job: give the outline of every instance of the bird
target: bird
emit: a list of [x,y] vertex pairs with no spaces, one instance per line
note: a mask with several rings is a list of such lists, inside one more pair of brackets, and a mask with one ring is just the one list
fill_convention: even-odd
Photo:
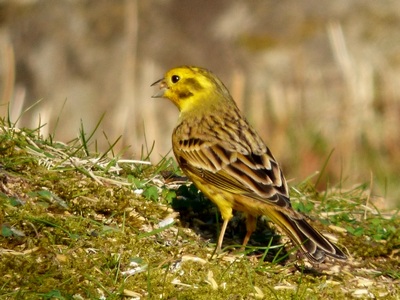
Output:
[[308,223],[305,216],[291,206],[288,186],[281,168],[269,149],[256,131],[245,118],[222,81],[208,69],[192,66],[181,66],[168,70],[162,79],[155,82],[150,86],[158,85],[159,89],[151,98],[166,98],[176,105],[179,111],[178,122],[172,133],[172,149],[180,168],[201,192],[218,207],[223,220],[216,248],[220,252],[228,222],[233,218],[233,210],[243,212],[246,218],[246,234],[243,241],[242,250],[248,244],[251,234],[255,231],[258,217],[264,215],[281,228],[281,229],[311,262],[320,263],[328,256],[340,260],[347,260],[346,254]]

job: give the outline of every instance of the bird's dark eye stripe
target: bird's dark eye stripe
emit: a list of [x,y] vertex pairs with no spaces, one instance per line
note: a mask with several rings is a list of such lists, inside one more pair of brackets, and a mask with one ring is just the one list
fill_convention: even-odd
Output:
[[185,85],[188,85],[192,87],[194,91],[195,90],[201,90],[202,88],[202,87],[198,81],[196,79],[192,78],[188,78],[186,79],[185,80]]
[[171,77],[171,81],[174,83],[178,82],[180,79],[181,78],[177,75],[174,75]]

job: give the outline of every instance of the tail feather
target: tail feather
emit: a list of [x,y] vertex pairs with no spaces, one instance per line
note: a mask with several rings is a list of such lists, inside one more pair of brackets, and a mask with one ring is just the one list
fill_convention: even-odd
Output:
[[276,211],[268,214],[272,221],[276,223],[290,238],[310,260],[318,263],[323,261],[327,255],[337,259],[346,260],[347,258],[343,252],[309,224],[304,218],[293,218],[280,211]]

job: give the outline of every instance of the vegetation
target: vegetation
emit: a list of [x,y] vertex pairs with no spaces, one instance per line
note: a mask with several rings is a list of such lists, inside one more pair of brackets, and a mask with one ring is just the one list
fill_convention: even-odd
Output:
[[315,187],[319,177],[312,176],[291,189],[293,205],[312,218],[312,224],[337,242],[351,256],[348,262],[329,261],[320,265],[312,266],[297,259],[291,244],[262,217],[245,254],[236,252],[246,231],[243,221],[238,213],[227,230],[224,253],[217,256],[214,252],[220,219],[216,208],[182,177],[173,160],[164,158],[156,165],[151,165],[146,161],[150,151],[144,148],[141,161],[122,160],[122,153],[114,153],[114,142],[108,141],[109,149],[103,153],[98,153],[91,134],[87,134],[82,126],[78,138],[66,144],[55,141],[54,134],[44,139],[40,133],[41,127],[34,129],[19,129],[6,119],[2,119],[0,125],[0,299],[255,299],[330,299],[357,298],[398,299],[400,292],[400,261],[398,252],[400,247],[400,223],[398,211],[384,212],[374,206],[378,200],[371,196],[369,184],[359,185],[349,189],[338,186],[321,193]]

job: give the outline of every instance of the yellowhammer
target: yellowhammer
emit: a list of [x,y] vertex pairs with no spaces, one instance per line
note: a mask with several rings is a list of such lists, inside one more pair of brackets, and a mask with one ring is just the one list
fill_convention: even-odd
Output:
[[218,240],[217,249],[221,249],[225,231],[234,209],[245,213],[247,233],[243,242],[244,248],[256,227],[257,216],[266,215],[281,228],[312,262],[322,262],[326,255],[339,259],[346,259],[346,255],[308,223],[303,215],[293,209],[290,202],[288,187],[281,169],[270,151],[256,132],[249,124],[238,108],[225,86],[214,74],[203,68],[183,66],[169,70],[164,77],[153,84],[159,83],[160,91],[152,97],[160,97],[169,99],[177,106],[180,112],[178,124],[173,133],[172,138],[173,151],[178,162],[183,171],[206,196],[217,205],[224,220]]

